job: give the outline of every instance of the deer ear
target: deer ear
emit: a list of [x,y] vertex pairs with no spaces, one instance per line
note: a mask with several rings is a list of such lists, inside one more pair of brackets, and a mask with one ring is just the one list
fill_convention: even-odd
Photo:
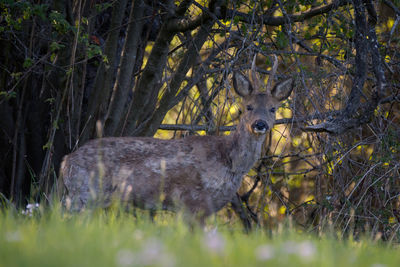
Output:
[[283,81],[275,85],[271,92],[272,96],[276,99],[280,101],[287,99],[291,93],[293,89],[293,83],[294,79],[293,78],[289,78],[289,79]]
[[233,86],[235,91],[238,95],[243,97],[248,96],[253,93],[253,88],[248,78],[239,72],[234,72],[233,77]]

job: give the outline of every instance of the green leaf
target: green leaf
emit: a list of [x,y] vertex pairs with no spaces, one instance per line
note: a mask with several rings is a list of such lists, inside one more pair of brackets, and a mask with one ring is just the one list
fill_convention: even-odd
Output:
[[21,72],[14,72],[10,74],[13,79],[18,79],[24,74]]
[[38,4],[33,6],[33,13],[37,16],[39,16],[42,20],[46,20],[47,19],[46,14],[49,7],[47,4],[43,4],[39,5]]
[[237,25],[239,23],[240,19],[240,17],[239,16],[235,16],[233,22],[234,25]]
[[95,5],[96,11],[100,13],[101,12],[109,8],[110,7],[112,7],[112,3],[106,3],[102,4],[97,4]]
[[54,103],[56,99],[54,98],[48,98],[43,102],[47,103],[51,103],[50,104]]
[[66,47],[64,46],[66,45],[63,45],[57,42],[52,42],[50,45],[50,50],[53,52],[59,50]]
[[15,98],[17,95],[17,93],[13,91],[10,92],[6,91],[0,91],[0,97],[3,96],[7,99],[5,100],[8,100],[12,98]]
[[23,64],[23,66],[25,69],[31,67],[33,64],[33,60],[30,58],[26,58]]
[[245,35],[247,32],[247,28],[246,24],[242,24],[241,26],[241,30]]
[[280,49],[281,49],[285,48],[288,44],[289,41],[284,32],[278,32],[277,35],[276,39],[277,45]]
[[53,62],[54,62],[54,61],[56,57],[56,53],[52,53],[50,57],[50,61]]
[[66,75],[69,76],[72,74],[73,70],[73,68],[69,68],[66,72]]
[[63,34],[67,33],[69,30],[73,30],[74,29],[68,22],[65,18],[64,15],[61,14],[57,11],[52,11],[49,16],[50,18],[51,23],[53,27],[58,33]]
[[103,54],[100,46],[92,44],[90,44],[87,51],[88,55],[88,57],[89,59],[94,57],[98,55],[102,55]]
[[52,144],[52,142],[50,141],[48,142],[44,145],[43,145],[42,149],[45,150],[47,150],[51,148]]

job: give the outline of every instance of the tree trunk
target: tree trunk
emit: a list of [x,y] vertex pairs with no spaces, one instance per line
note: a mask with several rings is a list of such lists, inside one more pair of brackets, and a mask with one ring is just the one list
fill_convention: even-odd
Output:
[[97,120],[104,120],[107,112],[109,100],[111,92],[112,84],[117,66],[117,61],[116,59],[118,47],[118,43],[120,36],[120,29],[124,16],[121,14],[124,14],[127,4],[127,0],[119,0],[113,9],[110,27],[110,32],[107,36],[104,53],[107,58],[108,62],[101,62],[96,75],[94,85],[90,94],[87,113],[83,122],[85,124],[80,143],[85,143],[86,141],[94,136],[95,124]]
[[143,21],[144,2],[141,0],[135,2],[132,6],[129,22],[130,21],[124,47],[121,54],[121,63],[119,67],[116,80],[114,86],[112,96],[104,130],[106,136],[115,136],[119,130],[118,127],[125,111],[128,97],[131,87],[130,87],[133,71],[135,65],[138,48],[142,31]]

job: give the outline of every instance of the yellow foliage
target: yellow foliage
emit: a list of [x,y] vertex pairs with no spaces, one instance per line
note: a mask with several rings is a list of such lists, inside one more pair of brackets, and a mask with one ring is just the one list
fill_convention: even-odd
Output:
[[282,205],[279,209],[279,214],[284,215],[285,214],[287,209],[286,210],[286,206]]
[[309,195],[305,198],[304,202],[308,202],[310,204],[316,204],[314,195],[311,194]]
[[301,187],[302,182],[303,178],[303,175],[293,175],[291,179],[289,179],[288,184],[288,185],[292,187],[297,188]]
[[394,24],[394,19],[392,18],[388,18],[387,21],[387,26],[390,30],[393,26]]
[[302,138],[300,136],[296,136],[292,138],[292,146],[294,147],[298,147],[302,142]]
[[257,175],[257,172],[252,169],[251,169],[248,174],[248,176],[253,176]]

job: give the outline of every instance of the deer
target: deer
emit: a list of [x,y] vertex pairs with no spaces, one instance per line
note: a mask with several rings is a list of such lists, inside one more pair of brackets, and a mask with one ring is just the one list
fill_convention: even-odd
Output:
[[261,156],[262,148],[266,135],[274,126],[276,110],[282,101],[288,98],[292,91],[294,78],[290,78],[278,83],[272,89],[271,82],[278,66],[276,57],[266,85],[256,73],[255,56],[248,76],[236,70],[232,76],[234,92],[242,99],[242,113],[237,128],[228,135],[220,136],[197,136],[193,135],[178,139],[167,140],[150,137],[107,137],[91,140],[63,159],[60,169],[60,183],[63,193],[62,202],[71,210],[80,211],[93,205],[108,207],[115,200],[150,211],[163,210],[175,211],[182,209],[191,216],[197,218],[202,226],[207,217],[221,209],[234,199],[245,175],[246,175]]

